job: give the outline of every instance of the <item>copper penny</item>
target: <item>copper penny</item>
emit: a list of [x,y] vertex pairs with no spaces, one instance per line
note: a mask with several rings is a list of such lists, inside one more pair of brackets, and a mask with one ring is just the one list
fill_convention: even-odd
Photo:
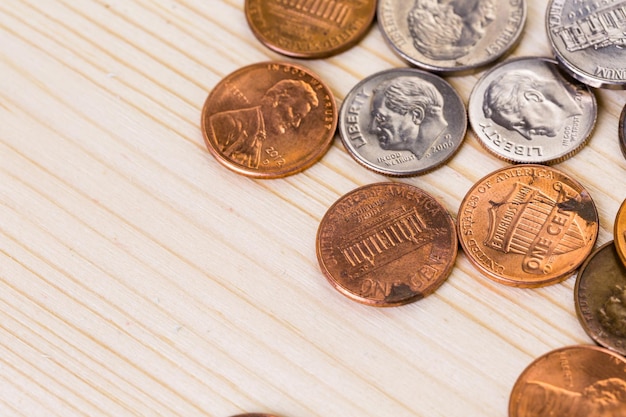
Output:
[[246,0],[244,8],[248,23],[252,31],[259,41],[269,48],[284,55],[300,58],[321,58],[330,56],[346,50],[358,42],[366,33],[374,19],[376,8],[376,0]]
[[621,356],[606,349],[594,346],[579,345],[560,348],[543,355],[530,364],[522,373],[513,387],[509,402],[509,417],[617,417],[626,415],[626,359]]
[[277,178],[297,173],[311,166],[324,155],[332,143],[337,125],[338,111],[332,92],[317,76],[307,69],[296,64],[277,62],[266,62],[243,67],[224,78],[210,93],[202,109],[201,126],[205,142],[209,150],[218,161],[230,169],[241,174],[257,178]]
[[558,282],[567,278],[579,267],[592,250],[599,231],[597,210],[587,191],[576,181],[561,171],[542,165],[522,165],[503,168],[480,179],[468,192],[461,203],[457,217],[461,245],[469,260],[486,276],[503,284],[520,287],[538,287]]
[[614,224],[614,241],[617,253],[622,262],[626,265],[626,200],[624,200],[616,216]]
[[356,301],[373,306],[382,307],[401,305],[418,300],[432,293],[446,280],[452,269],[456,258],[458,242],[453,221],[446,209],[426,192],[409,184],[387,182],[367,185],[346,194],[331,206],[321,221],[317,233],[316,252],[321,269],[328,280],[339,292]]
[[597,343],[618,353],[626,356],[626,268],[622,263],[617,254],[613,242],[608,242],[598,249],[586,260],[577,276],[574,293],[577,316],[586,333]]

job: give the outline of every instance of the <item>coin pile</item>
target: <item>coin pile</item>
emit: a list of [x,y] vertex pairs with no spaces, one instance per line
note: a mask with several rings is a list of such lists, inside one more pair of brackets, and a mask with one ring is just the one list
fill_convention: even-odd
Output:
[[[378,25],[391,50],[412,66],[373,73],[352,87],[338,111],[331,91],[317,75],[301,65],[285,62],[266,62],[247,66],[225,77],[208,96],[202,111],[201,127],[209,152],[222,164],[237,173],[260,179],[277,178],[299,173],[319,160],[329,148],[337,130],[347,152],[360,166],[390,177],[416,176],[430,172],[450,160],[462,144],[469,123],[479,143],[492,155],[513,164],[484,176],[467,191],[454,221],[447,209],[420,188],[399,182],[383,182],[361,186],[338,199],[323,216],[316,235],[316,253],[322,274],[338,292],[357,302],[376,307],[391,307],[413,302],[431,294],[445,282],[454,265],[459,244],[472,265],[487,278],[508,286],[537,288],[563,281],[576,273],[575,304],[580,324],[599,346],[568,346],[545,354],[529,365],[516,382],[510,397],[509,416],[626,416],[626,200],[615,219],[614,240],[593,251],[599,231],[599,216],[591,195],[575,178],[550,166],[575,155],[590,139],[598,113],[593,87],[626,88],[626,9],[626,1],[550,0],[546,14],[546,29],[555,58],[529,57],[501,61],[519,41],[526,18],[525,0],[436,1],[432,0],[245,0],[245,15],[253,34],[267,47],[286,56],[306,59],[327,57],[349,49],[365,35],[376,14]],[[493,64],[473,87],[467,106],[443,75],[469,73]],[[620,119],[619,138],[626,157],[626,105]]]

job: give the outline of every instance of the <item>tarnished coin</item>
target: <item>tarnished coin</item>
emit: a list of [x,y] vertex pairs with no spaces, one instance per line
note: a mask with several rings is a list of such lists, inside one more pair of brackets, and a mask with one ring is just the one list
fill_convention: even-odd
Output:
[[292,63],[266,62],[243,67],[224,78],[210,93],[202,109],[201,126],[205,142],[209,150],[218,161],[235,172],[257,178],[277,178],[297,173],[311,166],[324,155],[332,143],[336,128],[338,113],[333,94],[320,78],[304,67]]
[[401,305],[418,300],[432,293],[447,279],[455,262],[458,243],[453,221],[449,213],[430,195],[418,188],[407,184],[387,182],[367,185],[352,191],[342,197],[330,207],[319,225],[316,242],[317,257],[322,271],[328,280],[337,290],[353,300],[373,306],[382,307]]
[[496,156],[509,162],[518,163],[536,163],[549,164],[561,162],[577,153],[588,141],[596,121],[597,107],[595,96],[588,86],[566,78],[561,74],[555,61],[542,58],[521,58],[503,62],[484,74],[474,87],[470,96],[468,113],[471,126],[483,147]]
[[354,86],[345,99],[340,110],[339,123],[339,132],[345,147],[355,160],[366,167],[381,174],[396,176],[405,176],[421,174],[437,167],[449,159],[459,147],[465,135],[467,127],[467,119],[465,107],[461,99],[452,86],[440,77],[417,69],[404,68],[384,71],[371,75]]
[[520,165],[500,169],[479,180],[467,193],[460,206],[457,219],[461,245],[469,260],[486,276],[503,284],[520,287],[540,287],[561,281],[567,278],[578,268],[593,249],[599,230],[597,210],[588,192],[576,181],[562,172],[550,167],[539,165]]
[[622,109],[619,120],[618,135],[621,151],[626,159],[626,104]]
[[374,19],[376,8],[376,0],[246,0],[244,8],[248,23],[255,36],[267,47],[284,55],[300,58],[324,58],[343,51],[354,45],[366,34]]
[[585,262],[578,273],[574,292],[576,309],[579,321],[586,332],[595,342],[620,354],[626,355],[626,268],[622,263],[615,250],[615,246],[612,241],[605,244],[593,253]]
[[626,200],[624,200],[621,205],[616,216],[614,224],[614,241],[617,253],[622,262],[622,263],[626,265]]
[[593,87],[626,88],[626,27],[626,1],[612,0],[549,0],[546,17],[547,34],[558,62],[575,78]]
[[580,345],[560,348],[547,353],[533,361],[522,373],[514,385],[509,400],[509,417],[609,417],[626,416],[626,359],[621,356],[606,349],[594,346]]
[[439,72],[467,72],[490,64],[501,58],[515,46],[521,35],[526,18],[526,0],[409,0],[379,0],[377,14],[378,24],[387,42],[396,53],[411,64],[429,70]]

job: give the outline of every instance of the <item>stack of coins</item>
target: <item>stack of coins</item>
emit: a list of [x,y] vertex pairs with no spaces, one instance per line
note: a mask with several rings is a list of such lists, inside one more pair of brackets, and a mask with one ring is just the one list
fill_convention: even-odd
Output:
[[[626,23],[626,1],[550,0],[546,14],[546,29],[555,58],[527,57],[500,62],[520,40],[526,18],[525,0],[434,1],[430,0],[245,0],[245,14],[253,34],[269,49],[293,58],[324,58],[347,50],[365,35],[377,12],[378,26],[391,49],[411,66],[374,73],[352,87],[338,111],[331,91],[320,78],[301,65],[285,62],[266,62],[247,66],[227,76],[212,90],[203,107],[201,125],[208,151],[222,164],[237,173],[260,179],[278,178],[301,172],[320,159],[331,145],[336,128],[348,154],[362,167],[393,178],[423,175],[450,161],[462,144],[469,124],[478,142],[493,156],[513,164],[484,176],[469,189],[458,209],[456,223],[444,206],[420,188],[399,182],[383,182],[362,186],[340,197],[321,219],[316,238],[316,253],[322,273],[335,290],[354,301],[379,308],[407,304],[431,294],[446,281],[455,263],[459,243],[472,265],[487,278],[508,286],[535,288],[558,283],[578,273],[574,295],[577,314],[585,331],[599,346],[567,346],[545,354],[529,365],[512,388],[509,406],[509,417],[554,416],[626,416],[626,200],[615,219],[614,240],[593,251],[599,233],[599,214],[589,192],[573,177],[551,166],[574,156],[586,145],[594,130],[598,109],[593,87],[626,88]],[[443,76],[477,71],[493,64],[480,78],[470,94],[468,106]],[[620,118],[619,139],[626,157],[626,105]],[[272,417],[265,414],[248,414],[235,417]]]

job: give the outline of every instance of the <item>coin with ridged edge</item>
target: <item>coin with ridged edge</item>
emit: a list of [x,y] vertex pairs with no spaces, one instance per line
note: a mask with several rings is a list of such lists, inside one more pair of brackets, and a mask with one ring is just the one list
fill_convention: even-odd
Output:
[[559,348],[544,354],[535,360],[520,374],[511,391],[509,402],[509,417],[614,417],[626,415],[626,359],[620,355],[603,348],[589,345],[579,345]]
[[506,285],[521,287],[539,287],[555,283],[570,277],[592,251],[599,232],[598,215],[594,202],[582,185],[568,175],[551,167],[540,165],[520,165],[500,169],[478,180],[467,193],[460,205],[457,218],[459,237],[464,252],[473,265],[488,278]]
[[445,208],[431,196],[419,188],[405,183],[384,182],[366,185],[345,194],[330,207],[320,222],[316,240],[316,253],[322,272],[333,287],[347,297],[358,302],[377,307],[397,306],[418,300],[434,292],[448,277],[455,262],[458,243],[453,220]]
[[451,158],[463,142],[467,127],[466,109],[460,96],[452,86],[442,78],[421,70],[409,68],[397,68],[376,73],[366,78],[353,87],[344,100],[340,110],[338,128],[344,146],[356,161],[367,168],[382,174],[392,176],[408,176],[426,173],[440,166]]
[[516,46],[521,36],[526,19],[526,0],[450,0],[444,1],[422,0],[379,0],[377,14],[378,24],[385,39],[393,51],[410,64],[426,70],[443,73],[464,73],[473,72],[502,58]]
[[368,31],[374,19],[376,8],[376,0],[246,0],[244,6],[246,18],[253,33],[262,44],[278,53],[288,56],[305,59],[322,58],[340,53],[355,45]]
[[211,90],[202,110],[201,125],[205,143],[209,151],[221,164],[238,173],[260,179],[285,177],[302,171],[314,164],[327,152],[334,138],[338,114],[333,93],[318,76],[303,66],[284,62],[264,62],[243,67],[227,76]]
[[571,76],[592,87],[626,89],[626,50],[624,46],[626,42],[626,1],[570,0],[549,0],[546,15],[546,29],[553,52],[560,64]]
[[494,67],[484,74],[475,85],[470,95],[468,110],[469,121],[476,136],[483,147],[495,156],[508,162],[516,163],[555,164],[573,156],[583,148],[591,136],[597,118],[597,106],[595,96],[589,87],[565,76],[561,73],[556,61],[544,58],[526,57],[506,61]]

